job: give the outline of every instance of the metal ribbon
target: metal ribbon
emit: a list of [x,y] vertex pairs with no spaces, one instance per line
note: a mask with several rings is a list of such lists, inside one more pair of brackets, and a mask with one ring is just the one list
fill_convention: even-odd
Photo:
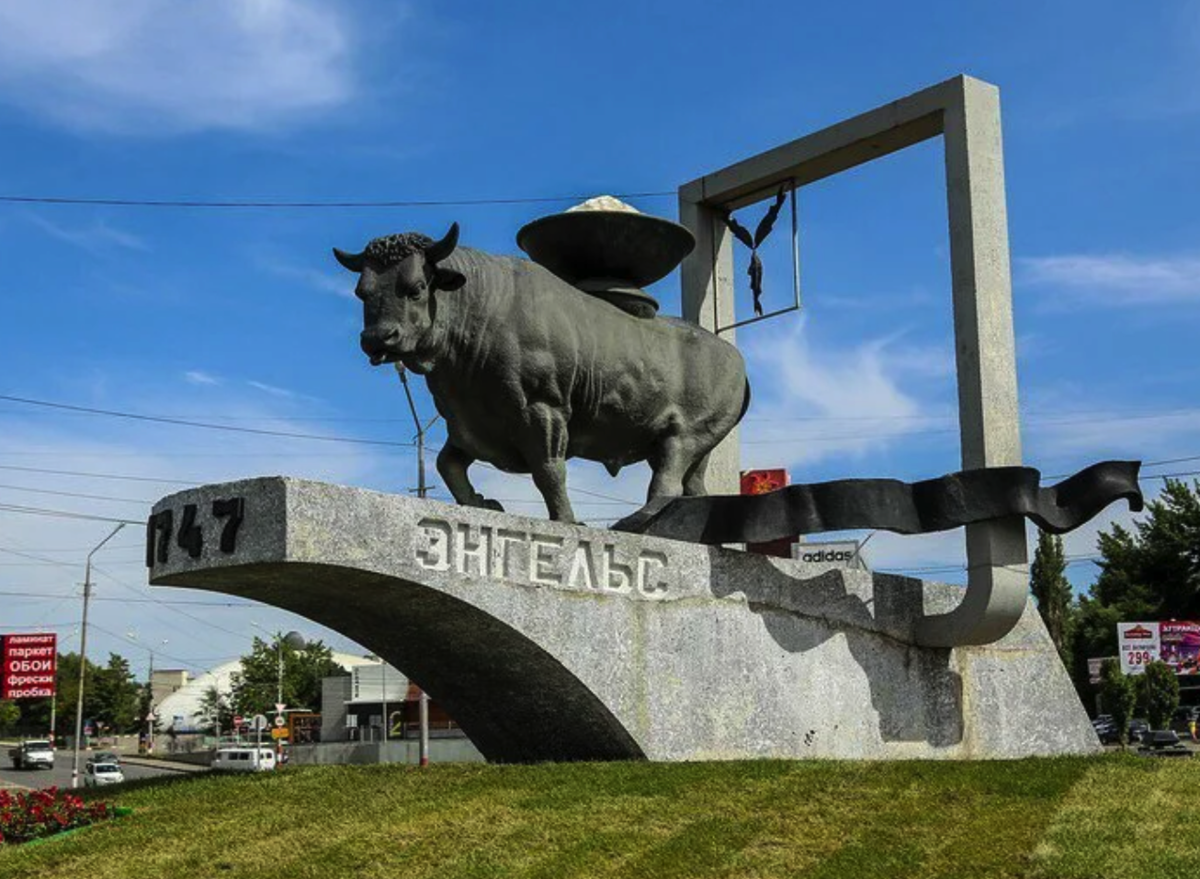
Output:
[[1115,500],[1126,499],[1134,513],[1144,509],[1138,481],[1140,462],[1109,461],[1094,464],[1053,486],[1042,488],[1038,469],[1015,466],[967,470],[912,484],[890,479],[853,479],[793,485],[766,494],[659,498],[611,526],[617,530],[703,544],[760,543],[806,534],[853,529],[880,529],[905,534],[929,533],[1016,515],[1025,516],[1050,533],[1060,534],[1078,528]]

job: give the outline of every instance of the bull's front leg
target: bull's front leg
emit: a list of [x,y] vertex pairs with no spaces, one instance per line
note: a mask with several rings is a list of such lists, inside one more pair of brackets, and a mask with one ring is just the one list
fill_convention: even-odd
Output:
[[567,493],[566,456],[568,441],[568,433],[565,415],[561,409],[543,404],[536,404],[529,407],[529,432],[525,444],[525,456],[534,482],[546,504],[549,516],[552,520],[568,523],[577,522]]
[[455,500],[460,505],[488,509],[503,512],[503,506],[497,501],[486,498],[477,492],[470,481],[467,471],[469,467],[476,459],[461,449],[448,442],[438,453],[436,465],[439,473]]

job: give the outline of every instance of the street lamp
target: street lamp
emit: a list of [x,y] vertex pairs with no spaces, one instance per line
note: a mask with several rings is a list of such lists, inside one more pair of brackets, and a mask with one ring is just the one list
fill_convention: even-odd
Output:
[[[147,701],[147,713],[144,719],[146,726],[146,744],[148,752],[153,752],[154,745],[153,726],[155,702],[153,684],[154,662],[154,652],[153,641],[147,643],[149,659],[147,682],[147,689],[149,697]],[[127,634],[128,638],[135,642],[140,642],[137,633],[130,630]],[[163,638],[160,643],[165,647],[170,640]]]
[[83,734],[83,709],[86,663],[87,619],[91,593],[91,574],[92,557],[126,525],[122,521],[107,536],[88,553],[86,558],[81,631],[79,682],[76,710],[75,735],[72,771],[72,788],[78,788],[79,774],[80,742]]
[[[307,646],[307,642],[298,631],[290,631],[285,635],[277,636],[276,642],[278,663],[276,714],[277,721],[276,728],[282,728],[278,721],[283,715],[283,684],[284,662],[284,647],[288,646],[295,650],[302,650]],[[276,767],[282,762],[283,746],[281,739],[276,739]]]
[[283,647],[287,646],[297,650],[302,650],[308,645],[305,639],[298,631],[290,631],[285,635],[277,636],[278,673],[277,682],[277,706],[283,704],[283,689],[284,658]]

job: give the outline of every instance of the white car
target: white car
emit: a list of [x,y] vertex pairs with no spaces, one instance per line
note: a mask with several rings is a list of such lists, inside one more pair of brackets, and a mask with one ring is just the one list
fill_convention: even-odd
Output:
[[245,746],[247,747],[225,747],[218,749],[215,753],[211,766],[214,771],[244,772],[269,771],[275,769],[276,761],[274,750],[268,747]]
[[85,766],[84,782],[85,786],[100,786],[120,783],[125,781],[125,777],[119,765],[112,763],[100,763],[90,762]]

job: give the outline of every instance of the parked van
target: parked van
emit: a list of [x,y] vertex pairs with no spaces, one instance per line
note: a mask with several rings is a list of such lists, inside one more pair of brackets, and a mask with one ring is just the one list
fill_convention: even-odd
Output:
[[275,769],[276,763],[274,750],[268,747],[242,746],[244,747],[222,747],[215,752],[211,767],[215,771],[244,772],[269,771]]

